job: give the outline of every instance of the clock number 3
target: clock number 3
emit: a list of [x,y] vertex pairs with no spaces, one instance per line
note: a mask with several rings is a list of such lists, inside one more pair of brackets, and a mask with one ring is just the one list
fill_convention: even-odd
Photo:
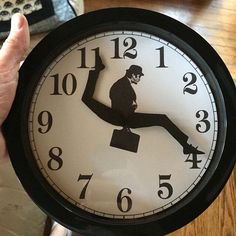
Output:
[[197,125],[196,126],[197,131],[200,133],[205,133],[210,130],[211,125],[209,121],[208,119],[207,121],[207,119],[209,115],[207,111],[203,110],[199,110],[196,114],[196,117],[201,119]]

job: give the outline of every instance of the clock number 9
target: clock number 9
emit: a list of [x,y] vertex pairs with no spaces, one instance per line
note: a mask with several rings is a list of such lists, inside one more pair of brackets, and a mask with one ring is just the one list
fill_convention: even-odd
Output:
[[[132,201],[130,197],[128,196],[122,196],[123,192],[126,191],[127,191],[128,194],[131,194],[132,191],[128,188],[122,188],[117,197],[117,204],[118,208],[120,211],[125,213],[131,210],[132,206]],[[126,202],[126,207],[124,207],[124,202]]]
[[50,159],[47,164],[49,169],[53,171],[56,171],[62,168],[63,164],[63,161],[61,157],[62,153],[62,149],[59,147],[54,147],[50,149],[49,154]]
[[[48,111],[43,111],[39,113],[38,118],[38,122],[40,126],[43,126],[39,128],[38,129],[39,133],[44,134],[48,132],[51,128],[53,123],[53,119],[51,113]],[[41,128],[44,127],[45,127],[45,129]]]
[[125,38],[123,42],[123,45],[126,47],[128,47],[123,54],[122,58],[120,55],[120,41],[119,37],[117,38],[110,40],[114,42],[114,56],[110,58],[115,59],[121,59],[127,57],[133,59],[135,59],[137,56],[137,50],[134,48],[137,46],[137,42],[134,38],[130,37]]
[[[166,182],[166,180],[170,180],[171,176],[172,175],[159,175],[159,188],[162,188],[158,192],[158,196],[162,199],[167,199],[171,197],[173,193],[173,188],[170,183]],[[166,189],[166,194],[164,194],[164,191],[162,189]]]

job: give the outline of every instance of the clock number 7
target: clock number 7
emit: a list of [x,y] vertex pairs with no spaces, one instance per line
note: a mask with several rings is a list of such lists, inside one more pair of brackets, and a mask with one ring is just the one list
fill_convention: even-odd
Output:
[[80,181],[86,180],[84,181],[87,181],[82,190],[79,197],[81,199],[85,199],[86,191],[90,181],[93,175],[94,174],[88,175],[84,175],[80,174],[78,179],[78,183]]

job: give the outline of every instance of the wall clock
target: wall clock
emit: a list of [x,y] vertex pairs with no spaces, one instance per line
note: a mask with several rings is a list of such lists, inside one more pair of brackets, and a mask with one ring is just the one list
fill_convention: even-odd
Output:
[[236,96],[233,81],[225,65],[209,44],[196,33],[184,25],[164,15],[146,10],[126,8],[117,8],[97,11],[83,15],[68,22],[49,34],[29,55],[20,71],[20,81],[13,107],[4,128],[11,160],[18,176],[27,192],[40,208],[53,218],[67,227],[84,235],[164,235],[188,223],[204,211],[220,192],[234,167],[236,147],[235,137],[236,127]]

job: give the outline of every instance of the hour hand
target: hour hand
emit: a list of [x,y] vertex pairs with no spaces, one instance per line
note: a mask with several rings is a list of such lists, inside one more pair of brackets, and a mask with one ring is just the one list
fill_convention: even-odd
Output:
[[100,71],[104,69],[105,67],[105,65],[104,65],[100,56],[97,52],[95,58],[95,68],[94,66],[95,70],[96,71]]

